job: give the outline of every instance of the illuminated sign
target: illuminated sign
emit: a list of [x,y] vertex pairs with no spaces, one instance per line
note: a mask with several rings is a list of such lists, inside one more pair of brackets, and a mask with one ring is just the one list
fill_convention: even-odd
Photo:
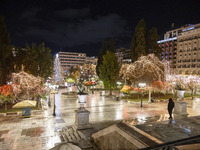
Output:
[[194,27],[190,27],[192,28],[183,29],[183,31],[186,31],[194,29]]
[[157,43],[161,43],[173,40],[177,40],[177,37],[173,37],[175,38],[170,38],[163,40],[157,41]]

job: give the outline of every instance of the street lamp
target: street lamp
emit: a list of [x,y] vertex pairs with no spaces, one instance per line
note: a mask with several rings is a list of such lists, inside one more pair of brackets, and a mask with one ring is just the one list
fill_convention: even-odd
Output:
[[54,94],[54,105],[53,112],[53,116],[57,116],[56,115],[55,111],[56,109],[55,99],[56,101],[55,96],[56,93],[55,93],[58,89],[59,85],[55,85],[55,90],[53,94]]
[[55,93],[53,93],[54,97],[54,105],[53,112],[53,116],[56,116],[55,109],[56,109],[55,100]]
[[141,104],[140,107],[143,107],[142,102],[143,91],[142,90],[143,90],[142,87],[143,89],[146,85],[146,83],[139,83],[139,86],[141,90]]

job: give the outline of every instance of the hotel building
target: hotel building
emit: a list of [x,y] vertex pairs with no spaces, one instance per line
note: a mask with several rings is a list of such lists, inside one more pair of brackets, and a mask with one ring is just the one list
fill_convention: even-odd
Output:
[[197,25],[189,25],[166,32],[164,36],[164,40],[157,41],[159,45],[162,49],[162,62],[166,61],[170,62],[171,73],[182,74],[196,74],[200,75],[200,24],[195,24]]

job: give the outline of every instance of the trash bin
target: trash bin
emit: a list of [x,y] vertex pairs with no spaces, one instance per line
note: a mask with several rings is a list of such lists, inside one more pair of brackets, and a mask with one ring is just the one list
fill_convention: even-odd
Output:
[[30,117],[31,115],[31,107],[24,107],[26,108],[22,108],[22,117],[27,118],[25,117]]

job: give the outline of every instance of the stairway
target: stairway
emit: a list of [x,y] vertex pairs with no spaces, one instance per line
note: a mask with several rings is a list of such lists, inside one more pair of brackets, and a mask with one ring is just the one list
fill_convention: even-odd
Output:
[[98,150],[97,146],[96,145],[92,140],[91,142],[89,138],[88,140],[83,133],[79,130],[75,130],[72,126],[68,127],[63,127],[62,130],[59,131],[60,136],[63,141],[67,143],[72,143],[77,146],[84,150]]

